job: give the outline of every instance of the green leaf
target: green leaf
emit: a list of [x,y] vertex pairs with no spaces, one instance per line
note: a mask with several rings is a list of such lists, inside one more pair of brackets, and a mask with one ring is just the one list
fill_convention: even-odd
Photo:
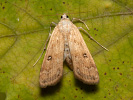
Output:
[[[132,74],[133,68],[133,58],[132,54],[133,48],[133,15],[133,8],[131,0],[63,0],[17,0],[0,0],[0,98],[8,100],[60,100],[74,100],[72,99],[81,100],[105,100],[131,100],[133,97],[132,95],[133,91],[133,72]],[[39,74],[43,59],[43,56],[38,62],[34,68],[33,65],[36,61],[40,55],[43,50],[44,44],[48,36],[50,23],[54,22],[58,23],[60,21],[60,17],[63,13],[67,13],[71,20],[73,17],[83,19],[90,29],[89,34],[96,40],[104,46],[110,50],[108,52],[91,40],[81,31],[81,33],[94,59],[98,69],[100,78],[100,84],[92,86],[86,85],[79,81],[74,78],[73,71],[70,70],[66,64],[64,64],[64,74],[62,79],[60,83],[55,86],[42,89],[39,86]],[[78,26],[82,27],[87,30],[85,26],[81,23],[74,23]]]

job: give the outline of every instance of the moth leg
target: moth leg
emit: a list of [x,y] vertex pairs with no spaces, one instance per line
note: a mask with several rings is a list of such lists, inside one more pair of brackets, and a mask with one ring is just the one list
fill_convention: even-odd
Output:
[[103,46],[92,37],[90,35],[86,30],[81,27],[78,27],[78,29],[82,29],[89,37],[89,38],[95,42],[100,46],[106,50],[109,51],[108,49]]
[[89,32],[89,29],[87,25],[83,20],[76,18],[72,18],[72,23],[75,19],[76,22],[76,20],[83,23],[86,27],[88,30]]
[[52,25],[56,26],[57,24],[55,22],[51,22],[50,26],[50,30],[49,34],[51,34],[51,29]]
[[50,30],[49,35],[47,39],[43,50],[41,54],[37,60],[34,64],[33,67],[34,67],[42,56],[44,52],[46,49],[47,44],[51,36],[51,30],[52,24],[56,26],[57,24],[55,22],[51,22],[50,26]]

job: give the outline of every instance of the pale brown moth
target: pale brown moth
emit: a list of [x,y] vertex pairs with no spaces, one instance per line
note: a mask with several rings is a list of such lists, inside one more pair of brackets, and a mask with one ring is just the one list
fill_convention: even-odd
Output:
[[[50,39],[49,42],[45,56],[43,62],[42,67],[40,73],[40,78],[39,83],[40,81],[40,87],[45,88],[48,86],[52,86],[58,83],[62,77],[63,75],[63,63],[66,59],[66,61],[72,70],[73,70],[75,77],[84,83],[89,85],[93,84],[97,84],[99,81],[99,76],[98,71],[96,67],[95,63],[81,35],[78,28],[71,22],[66,14],[65,14],[61,16],[61,20],[60,21],[56,26],[53,31]],[[89,37],[105,49],[108,50],[100,44],[95,40],[81,27],[79,28],[82,29],[89,35]],[[90,30],[89,29],[85,23],[79,19],[76,20],[78,20],[85,24],[88,30]],[[50,30],[51,32],[51,28],[50,26]],[[46,48],[46,43],[45,46]],[[48,40],[47,41],[48,43]]]

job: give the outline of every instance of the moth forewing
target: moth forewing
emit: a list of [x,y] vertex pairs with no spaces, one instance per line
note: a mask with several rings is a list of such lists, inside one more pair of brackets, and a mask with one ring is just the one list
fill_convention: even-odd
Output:
[[72,26],[69,37],[69,41],[68,39],[69,43],[70,51],[72,58],[73,66],[73,70],[75,77],[82,81],[83,82],[87,84],[97,84],[99,81],[99,76],[98,71],[96,67],[95,63],[86,45],[80,32],[79,33],[79,29],[73,24],[70,26]]
[[58,26],[58,24],[54,29],[51,36],[46,52],[45,56],[44,57],[43,64],[42,62],[42,67],[40,73],[40,85],[43,89],[44,88],[48,86],[52,86],[59,82],[60,78],[61,79],[63,72],[63,61],[64,45],[64,41],[63,37],[60,33]]

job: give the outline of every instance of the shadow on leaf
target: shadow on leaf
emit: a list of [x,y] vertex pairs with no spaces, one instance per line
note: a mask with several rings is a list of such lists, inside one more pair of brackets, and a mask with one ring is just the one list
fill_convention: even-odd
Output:
[[57,84],[53,86],[49,86],[45,88],[40,88],[40,92],[42,93],[40,93],[41,95],[42,96],[46,96],[56,93],[54,92],[59,92],[61,86],[61,82],[57,83]]
[[98,85],[89,85],[85,84],[82,82],[76,79],[75,80],[75,85],[81,89],[82,90],[86,92],[93,93],[98,92],[99,88],[98,90]]

